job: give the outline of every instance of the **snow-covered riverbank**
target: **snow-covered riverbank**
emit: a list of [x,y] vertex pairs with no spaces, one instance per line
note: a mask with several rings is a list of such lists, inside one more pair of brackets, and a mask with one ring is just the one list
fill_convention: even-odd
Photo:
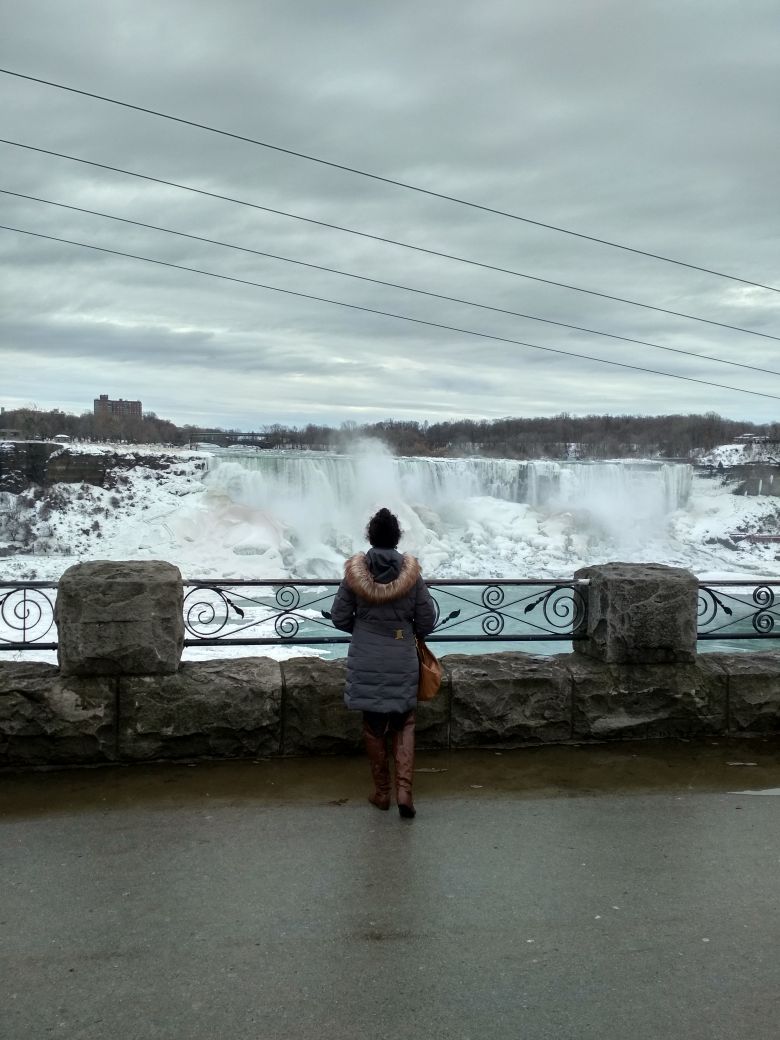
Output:
[[780,501],[775,497],[734,495],[729,485],[679,464],[623,462],[591,464],[489,460],[394,459],[376,446],[351,458],[301,453],[140,451],[112,473],[107,488],[71,483],[0,497],[0,552],[10,553],[0,561],[0,574],[7,580],[55,580],[72,563],[90,559],[164,559],[176,564],[187,578],[339,577],[345,557],[364,546],[363,528],[370,511],[385,503],[396,511],[407,534],[401,547],[418,555],[428,577],[568,577],[579,566],[611,560],[652,561],[688,567],[701,577],[780,576],[780,545],[732,541],[733,534],[780,532]]

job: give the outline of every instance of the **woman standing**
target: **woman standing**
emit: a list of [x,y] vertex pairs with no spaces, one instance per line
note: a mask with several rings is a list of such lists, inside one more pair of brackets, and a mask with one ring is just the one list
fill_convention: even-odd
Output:
[[435,628],[436,607],[422,578],[418,561],[413,556],[396,551],[402,533],[396,516],[383,507],[370,520],[366,531],[371,550],[354,555],[345,563],[345,575],[334,600],[330,618],[338,629],[353,633],[347,660],[346,707],[363,712],[363,734],[375,788],[368,800],[379,809],[389,810],[391,786],[387,742],[390,735],[395,769],[396,799],[401,817],[415,817],[412,793],[414,758],[414,735],[419,669],[415,635],[424,638]]

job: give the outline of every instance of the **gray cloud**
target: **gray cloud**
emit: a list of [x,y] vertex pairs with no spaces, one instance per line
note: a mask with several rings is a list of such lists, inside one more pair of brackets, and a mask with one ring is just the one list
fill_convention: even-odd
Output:
[[[336,0],[330,3],[170,3],[58,4],[33,0],[5,15],[1,64],[562,225],[771,284],[780,284],[775,129],[780,43],[774,5],[619,3],[433,3],[415,7]],[[2,280],[1,403],[86,408],[98,392],[142,398],[146,407],[176,420],[253,426],[263,422],[552,413],[706,411],[763,422],[777,417],[775,402],[429,328],[0,231]],[[3,136],[501,266],[780,335],[780,296],[475,211],[35,84],[0,76]],[[440,259],[2,145],[0,186],[437,292],[780,371],[777,343]],[[1,223],[432,321],[780,395],[780,379],[417,296],[0,195]]]

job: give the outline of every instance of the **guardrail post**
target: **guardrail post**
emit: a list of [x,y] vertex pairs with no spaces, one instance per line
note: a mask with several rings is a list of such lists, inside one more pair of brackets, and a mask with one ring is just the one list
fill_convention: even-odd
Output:
[[574,648],[576,653],[610,664],[692,663],[696,658],[698,584],[696,577],[685,569],[656,564],[632,564],[616,562],[582,568],[575,573],[575,578],[588,578],[586,619],[575,635]]
[[68,569],[60,579],[55,614],[59,635],[58,655],[61,672],[65,675],[138,675],[171,674],[178,670],[184,642],[182,577],[177,567],[162,561],[127,562],[101,562],[80,563]]

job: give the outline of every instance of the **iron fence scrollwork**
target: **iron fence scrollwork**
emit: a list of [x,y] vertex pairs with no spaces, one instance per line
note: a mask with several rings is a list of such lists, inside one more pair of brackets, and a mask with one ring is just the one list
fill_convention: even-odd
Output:
[[780,581],[766,580],[760,583],[732,580],[728,581],[700,583],[698,597],[698,640],[728,639],[777,639],[780,634]]
[[56,641],[46,641],[46,637],[54,627],[54,612],[57,587],[55,583],[35,582],[16,582],[0,585],[0,650],[22,650],[34,647],[38,649],[57,649]]
[[[566,641],[579,638],[578,632],[586,617],[586,601],[581,587],[586,583],[575,581],[544,581],[530,580],[497,580],[490,582],[431,582],[429,587],[434,597],[441,596],[449,601],[456,600],[464,605],[452,612],[438,625],[430,641],[476,641],[497,640],[511,642]],[[472,595],[481,588],[478,600]],[[457,629],[461,631],[457,634],[451,634]]]
[[184,619],[186,632],[185,645],[268,645],[297,642],[302,644],[345,641],[348,637],[322,635],[322,630],[334,631],[333,627],[323,616],[323,606],[330,601],[338,583],[323,581],[276,581],[227,580],[223,582],[185,582]]
[[[188,590],[184,602],[185,625],[188,635],[184,645],[233,644],[288,644],[313,645],[349,642],[349,636],[334,629],[329,608],[339,582],[310,580],[267,582],[244,581],[186,582]],[[452,580],[428,582],[436,610],[436,627],[429,639],[434,642],[468,642],[489,641],[526,642],[573,639],[585,616],[586,604],[578,581],[500,580]]]
[[[184,611],[185,645],[323,645],[349,642],[349,635],[335,630],[329,610],[339,582],[332,580],[293,580],[259,581],[238,579],[208,580],[185,581]],[[429,581],[428,585],[436,607],[436,627],[429,641],[443,643],[526,643],[575,640],[582,637],[587,607],[584,582],[498,579]],[[780,640],[780,580],[766,579],[756,582],[737,580],[699,583],[697,636],[699,640]],[[0,585],[0,650],[57,650],[54,616],[57,585],[50,582],[6,582]]]

